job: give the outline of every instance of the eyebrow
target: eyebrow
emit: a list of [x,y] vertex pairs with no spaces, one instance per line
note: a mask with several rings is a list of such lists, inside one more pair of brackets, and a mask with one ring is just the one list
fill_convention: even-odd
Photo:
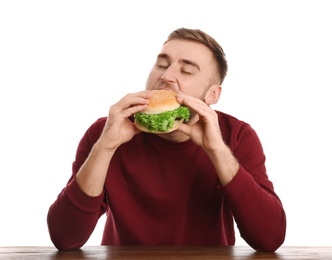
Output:
[[[190,65],[194,67],[200,71],[200,69],[199,65],[194,62],[190,60],[185,59],[181,59],[180,62],[185,64]],[[166,54],[162,53],[157,56],[158,60],[159,58],[163,58],[169,60],[170,60],[170,57]]]

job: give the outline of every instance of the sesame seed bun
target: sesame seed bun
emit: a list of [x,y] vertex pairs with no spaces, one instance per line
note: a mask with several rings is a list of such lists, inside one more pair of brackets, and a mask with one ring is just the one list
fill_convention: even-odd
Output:
[[152,90],[151,93],[152,96],[147,107],[143,112],[143,113],[150,114],[155,114],[162,113],[162,112],[174,110],[180,107],[180,104],[177,102],[176,97],[176,93],[170,90]]
[[[143,111],[141,113],[152,115],[155,114],[161,114],[161,113],[175,110],[181,106],[177,101],[176,97],[176,93],[170,90],[152,90],[151,93],[151,97],[148,104],[147,108]],[[159,134],[169,133],[174,131],[179,128],[179,126],[183,123],[184,119],[180,118],[178,118],[173,122],[173,126],[165,131],[152,131],[135,120],[134,123],[137,128],[143,132]]]

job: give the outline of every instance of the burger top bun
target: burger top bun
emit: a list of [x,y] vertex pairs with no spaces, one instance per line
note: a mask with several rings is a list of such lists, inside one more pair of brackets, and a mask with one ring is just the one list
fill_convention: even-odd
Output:
[[177,102],[176,97],[176,93],[170,90],[152,90],[151,92],[152,96],[147,107],[143,112],[143,113],[150,114],[156,114],[161,113],[167,111],[171,111],[176,109],[180,107],[180,104]]

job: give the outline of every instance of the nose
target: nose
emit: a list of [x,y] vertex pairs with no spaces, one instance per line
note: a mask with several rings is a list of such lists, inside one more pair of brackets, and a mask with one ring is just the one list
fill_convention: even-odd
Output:
[[162,80],[167,83],[175,83],[176,81],[176,70],[175,66],[172,66],[172,65],[168,67],[164,72],[161,77]]

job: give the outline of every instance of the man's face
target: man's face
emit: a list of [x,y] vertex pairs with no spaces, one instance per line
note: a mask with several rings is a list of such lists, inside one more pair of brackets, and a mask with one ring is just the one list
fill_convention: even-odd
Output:
[[217,82],[217,65],[210,50],[202,44],[184,40],[172,40],[163,45],[161,52],[160,52],[147,80],[146,87],[148,90],[169,88],[175,91],[180,91],[188,95],[203,99],[208,88]]

